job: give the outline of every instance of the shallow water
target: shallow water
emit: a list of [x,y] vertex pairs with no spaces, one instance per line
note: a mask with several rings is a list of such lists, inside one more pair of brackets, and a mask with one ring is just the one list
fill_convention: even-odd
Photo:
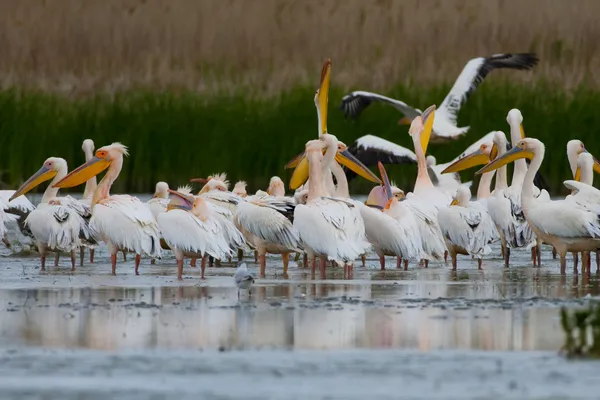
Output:
[[[283,278],[280,257],[269,257],[266,279],[258,279],[250,295],[243,293],[240,300],[232,279],[234,263],[207,269],[207,280],[200,281],[200,268],[185,267],[183,283],[176,280],[174,259],[168,253],[156,266],[143,259],[140,276],[133,275],[132,255],[119,264],[116,277],[111,276],[106,251],[97,251],[96,264],[87,264],[71,274],[68,258],[61,259],[60,266],[41,273],[36,255],[15,256],[0,248],[0,398],[107,398],[306,399],[384,399],[401,397],[418,399],[595,398],[600,386],[597,372],[600,362],[568,362],[557,354],[564,341],[557,314],[561,306],[578,307],[600,297],[600,278],[597,273],[560,275],[557,260],[552,260],[549,248],[543,249],[543,267],[532,269],[529,252],[513,251],[513,267],[504,270],[498,247],[479,272],[470,257],[459,258],[459,271],[452,272],[446,264],[433,264],[427,269],[412,264],[407,271],[395,270],[395,261],[388,257],[388,270],[379,271],[379,260],[371,255],[365,268],[355,266],[352,278],[345,277],[342,268],[329,268],[324,280],[291,262],[289,276]],[[257,273],[257,267],[248,254],[249,267]]]

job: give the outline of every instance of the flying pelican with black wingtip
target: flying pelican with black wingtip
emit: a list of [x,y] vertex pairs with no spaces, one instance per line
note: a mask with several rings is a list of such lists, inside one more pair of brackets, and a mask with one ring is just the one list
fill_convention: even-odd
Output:
[[[457,120],[458,114],[462,106],[490,72],[496,69],[531,70],[539,61],[538,57],[532,53],[497,54],[487,57],[480,57],[469,60],[456,80],[452,88],[439,107],[432,131],[431,143],[457,139],[468,131],[469,127],[457,127]],[[412,107],[401,101],[377,94],[363,91],[355,91],[343,97],[340,107],[347,118],[357,118],[363,110],[373,102],[382,102],[391,105],[400,111],[405,116],[398,123],[405,124],[410,124],[413,119],[423,113],[419,110]]]

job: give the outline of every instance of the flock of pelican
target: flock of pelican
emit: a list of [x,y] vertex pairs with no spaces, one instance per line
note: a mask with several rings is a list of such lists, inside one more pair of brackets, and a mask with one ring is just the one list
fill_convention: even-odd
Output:
[[[155,263],[165,251],[173,251],[178,269],[178,280],[183,276],[184,257],[189,257],[192,268],[200,258],[203,279],[207,262],[230,260],[236,254],[241,261],[245,252],[253,251],[260,268],[260,276],[266,276],[266,254],[280,254],[286,276],[291,254],[304,258],[302,265],[315,270],[318,258],[322,277],[330,264],[341,266],[350,275],[356,260],[361,259],[364,268],[366,254],[373,251],[379,256],[381,269],[385,268],[386,256],[396,257],[397,268],[407,269],[411,262],[426,266],[431,262],[446,262],[449,254],[453,269],[457,269],[457,255],[466,255],[476,259],[481,270],[483,259],[491,254],[491,243],[500,242],[506,268],[510,263],[511,250],[518,249],[530,250],[533,266],[541,266],[541,244],[549,244],[560,257],[561,272],[565,273],[567,253],[573,253],[575,270],[581,252],[583,269],[590,268],[590,253],[600,249],[600,192],[593,187],[593,171],[600,172],[600,164],[577,139],[566,144],[573,180],[563,182],[572,193],[564,199],[551,200],[547,191],[536,186],[536,177],[544,157],[544,144],[537,139],[524,137],[522,112],[513,108],[507,115],[512,147],[502,131],[489,132],[449,163],[439,164],[426,152],[432,137],[447,140],[463,135],[468,128],[456,128],[456,116],[460,107],[493,68],[529,69],[538,59],[530,54],[505,54],[470,60],[438,111],[434,105],[422,112],[396,100],[375,95],[377,100],[392,103],[410,119],[409,133],[415,152],[371,135],[360,138],[349,147],[327,131],[328,95],[331,76],[331,60],[325,62],[314,99],[318,122],[318,137],[307,142],[304,151],[289,162],[285,168],[294,168],[289,185],[295,194],[286,197],[284,182],[278,177],[272,178],[267,189],[248,196],[245,182],[239,181],[230,192],[225,173],[190,180],[203,185],[196,195],[188,185],[172,191],[166,182],[158,182],[153,197],[146,203],[134,196],[109,194],[111,187],[118,177],[129,149],[120,143],[103,146],[94,153],[94,143],[88,139],[82,143],[87,162],[69,172],[65,159],[50,157],[17,191],[0,191],[0,238],[9,246],[6,226],[15,222],[24,234],[32,237],[39,252],[43,271],[48,254],[55,253],[57,266],[61,252],[69,254],[73,271],[78,248],[83,266],[85,249],[89,249],[91,264],[94,260],[94,249],[103,242],[109,252],[114,276],[119,252],[135,254],[135,273],[138,274],[142,255]],[[383,164],[416,162],[418,171],[413,191],[407,194],[389,181]],[[375,183],[365,202],[351,199],[347,180],[355,174]],[[354,92],[343,99],[342,109],[355,116],[373,100],[368,92]],[[475,200],[471,200],[471,182],[462,183],[457,172],[483,165],[475,174],[481,174]],[[39,204],[35,207],[23,196],[37,186],[51,179]],[[86,183],[82,199],[58,195],[59,189],[78,186]],[[507,176],[507,163],[515,163],[510,185]],[[374,164],[378,165],[379,177],[367,167]],[[95,177],[104,171],[104,176],[98,184]]]

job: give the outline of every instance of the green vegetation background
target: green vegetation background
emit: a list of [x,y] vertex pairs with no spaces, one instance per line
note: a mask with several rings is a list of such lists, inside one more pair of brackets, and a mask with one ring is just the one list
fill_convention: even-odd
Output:
[[[315,87],[296,87],[285,91],[276,99],[253,99],[243,94],[205,97],[194,92],[133,90],[115,94],[73,99],[43,92],[10,90],[0,91],[0,181],[4,188],[15,188],[36,171],[48,156],[65,157],[71,170],[85,161],[81,146],[83,139],[92,138],[97,148],[118,140],[129,147],[130,154],[113,192],[149,193],[160,179],[174,187],[188,183],[189,178],[206,176],[216,172],[227,172],[230,181],[247,180],[250,192],[265,188],[270,177],[276,174],[287,181],[291,173],[282,167],[290,158],[303,150],[304,143],[317,135],[316,113],[313,101]],[[564,148],[569,139],[580,138],[592,153],[600,156],[600,144],[597,139],[600,129],[600,92],[581,87],[568,94],[548,84],[517,85],[506,82],[485,82],[463,107],[459,116],[459,126],[469,125],[471,129],[461,140],[448,144],[431,145],[429,152],[437,157],[438,163],[449,161],[475,140],[491,130],[509,131],[505,118],[510,108],[517,107],[523,112],[526,135],[542,140],[548,146],[542,171],[554,194],[565,193],[562,181],[571,178]],[[348,145],[364,134],[374,134],[412,149],[407,127],[397,125],[400,114],[388,105],[372,104],[356,122],[346,121],[338,108],[343,92],[333,87],[330,94],[329,131]],[[449,89],[449,84],[426,88],[396,86],[386,94],[423,109],[432,104],[439,104]],[[389,167],[390,176],[400,187],[410,191],[416,174],[416,166]],[[352,193],[367,193],[371,183],[357,179],[351,183]],[[463,172],[464,180],[472,180],[474,170]]]

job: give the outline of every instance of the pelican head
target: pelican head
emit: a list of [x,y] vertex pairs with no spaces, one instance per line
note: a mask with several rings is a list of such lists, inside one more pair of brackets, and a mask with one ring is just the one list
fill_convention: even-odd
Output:
[[308,190],[303,190],[298,192],[297,191],[294,195],[294,198],[296,202],[296,204],[306,204],[308,200]]
[[521,134],[521,139],[524,139],[525,137],[523,126],[522,127],[523,117],[521,111],[515,108],[510,110],[507,115],[506,122],[511,126],[517,126],[518,124]]
[[285,196],[285,187],[284,183],[281,179],[281,178],[277,176],[273,176],[270,180],[270,181],[269,185],[267,189],[267,193],[271,196]]
[[234,185],[233,192],[233,193],[240,197],[246,197],[247,195],[246,189],[247,183],[244,181],[239,181]]
[[463,185],[462,185],[457,188],[456,194],[452,201],[451,206],[457,206],[466,207],[470,201],[471,195],[470,189]]
[[409,129],[409,133],[415,142],[419,141],[424,155],[426,153],[430,139],[434,121],[435,115],[436,106],[432,105],[423,112],[421,116],[419,116],[412,120],[411,125]]
[[82,146],[82,150],[83,150],[86,156],[86,161],[87,161],[93,157],[93,153],[95,148],[93,140],[89,139],[85,139],[83,142]]
[[397,187],[392,183],[391,184],[391,189],[393,197],[400,201],[406,198],[405,193],[405,192]]
[[123,157],[128,155],[127,147],[119,143],[113,143],[113,144],[102,147],[96,151],[95,156],[79,167],[70,172],[70,173],[54,185],[54,187],[61,188],[66,188],[80,185],[108,168],[113,164],[119,164],[119,169],[122,165]]
[[[571,169],[574,175],[577,168],[578,156],[583,153],[588,153],[582,141],[576,139],[572,139],[567,144],[567,154]],[[593,169],[596,173],[600,173],[600,162],[596,158],[592,156],[593,162]]]
[[11,197],[8,201],[11,201],[16,198],[27,193],[44,182],[54,178],[59,173],[65,175],[68,170],[67,162],[63,158],[50,157],[43,163],[42,167],[25,182]]
[[201,197],[195,197],[193,202],[193,206],[191,212],[198,218],[203,221],[204,221],[210,216],[211,212],[211,211],[205,199]]
[[161,181],[157,183],[155,187],[155,192],[152,198],[156,198],[167,199],[168,197],[169,191],[169,185],[165,182]]
[[214,174],[205,179],[203,178],[194,178],[189,181],[192,182],[197,182],[204,183],[204,185],[198,194],[202,194],[211,191],[228,191],[229,186],[229,182],[225,173],[221,173],[219,174]]
[[483,168],[476,172],[476,174],[480,174],[493,171],[507,164],[516,160],[526,158],[532,160],[537,152],[543,154],[545,149],[543,143],[536,139],[532,138],[526,138],[519,141],[513,148],[485,166]]
[[478,149],[471,153],[464,156],[447,167],[442,173],[453,173],[457,172],[480,165],[484,165],[497,156],[497,147],[491,141],[488,143],[482,143]]
[[169,193],[172,195],[169,203],[167,206],[167,211],[175,209],[179,209],[189,211],[193,208],[194,198],[187,189],[188,188],[183,188],[183,191],[180,187],[180,189],[176,191],[175,190],[167,189],[167,193]]
[[437,161],[435,157],[431,155],[428,155],[426,158],[427,166],[435,166],[437,163]]

